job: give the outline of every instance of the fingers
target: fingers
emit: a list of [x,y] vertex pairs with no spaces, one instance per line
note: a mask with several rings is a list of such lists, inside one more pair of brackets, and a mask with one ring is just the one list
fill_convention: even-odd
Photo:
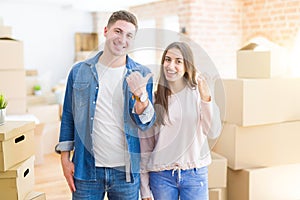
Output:
[[134,71],[136,72],[133,72],[125,78],[131,91],[135,94],[136,92],[138,93],[142,93],[146,88],[147,83],[150,78],[155,75],[152,73],[148,73],[144,78],[140,72]]
[[69,187],[71,191],[71,192],[75,192],[76,190],[76,188],[74,182],[74,163],[68,160],[62,160],[62,164],[63,172]]
[[74,180],[73,176],[68,176],[70,177],[66,177],[67,181],[69,187],[71,192],[75,192],[76,190],[74,182]]

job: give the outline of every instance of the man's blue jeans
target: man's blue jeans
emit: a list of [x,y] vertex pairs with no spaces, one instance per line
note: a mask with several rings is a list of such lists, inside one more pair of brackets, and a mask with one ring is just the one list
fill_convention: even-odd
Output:
[[178,200],[180,196],[180,200],[208,200],[208,170],[206,166],[201,168],[197,168],[186,170],[174,169],[176,170],[168,170],[157,172],[150,172],[150,186],[153,196],[155,200]]
[[74,180],[75,182],[76,192],[73,193],[73,200],[100,200],[104,199],[105,193],[106,191],[109,200],[139,200],[139,192],[140,182],[138,178],[137,181],[132,183],[130,182],[126,182],[126,178],[125,167],[115,168],[96,167],[96,173],[97,180],[95,181]]

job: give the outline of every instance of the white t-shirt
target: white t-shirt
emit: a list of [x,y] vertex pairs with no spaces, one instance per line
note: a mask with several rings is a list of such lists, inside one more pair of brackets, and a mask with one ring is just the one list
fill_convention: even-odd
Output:
[[114,68],[108,67],[97,63],[97,69],[99,81],[99,90],[97,99],[96,104],[92,137],[93,141],[93,147],[95,159],[95,163],[97,167],[110,167],[125,166],[125,137],[123,128],[124,126],[123,118],[124,106],[123,94],[122,90],[123,78],[126,70],[125,66]]

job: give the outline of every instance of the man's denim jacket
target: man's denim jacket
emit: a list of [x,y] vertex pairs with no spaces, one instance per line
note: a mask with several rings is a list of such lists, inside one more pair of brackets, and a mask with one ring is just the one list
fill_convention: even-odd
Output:
[[[92,138],[93,120],[95,112],[96,103],[99,87],[98,75],[96,68],[96,63],[103,52],[99,52],[96,56],[85,61],[75,64],[69,73],[64,101],[59,143],[56,147],[56,151],[74,151],[72,159],[75,166],[74,178],[82,180],[96,180],[96,173],[95,160],[93,154]],[[141,115],[145,114],[145,110],[140,116],[134,113],[133,109],[135,101],[125,79],[131,72],[136,71],[140,72],[144,76],[150,72],[149,69],[135,62],[126,55],[126,73],[123,82],[124,110],[124,130],[127,143],[127,164],[126,162],[127,181],[139,181],[140,161],[140,145],[138,135],[138,127],[142,130],[146,130],[152,126],[155,120],[155,113],[151,113],[152,117],[147,123],[143,124],[140,119]],[[151,105],[149,104],[153,109],[152,101],[153,79],[150,78],[146,87]]]

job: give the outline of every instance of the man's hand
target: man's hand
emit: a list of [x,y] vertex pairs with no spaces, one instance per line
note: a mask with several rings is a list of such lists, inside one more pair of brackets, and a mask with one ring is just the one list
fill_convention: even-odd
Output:
[[70,152],[61,152],[61,162],[64,175],[67,181],[69,187],[71,191],[71,192],[75,192],[76,190],[74,182],[74,163],[70,161]]
[[148,81],[153,75],[153,73],[151,73],[147,74],[144,78],[139,72],[133,72],[128,76],[127,76],[126,80],[131,91],[135,96],[139,96],[144,92],[146,92],[146,86],[148,82]]

